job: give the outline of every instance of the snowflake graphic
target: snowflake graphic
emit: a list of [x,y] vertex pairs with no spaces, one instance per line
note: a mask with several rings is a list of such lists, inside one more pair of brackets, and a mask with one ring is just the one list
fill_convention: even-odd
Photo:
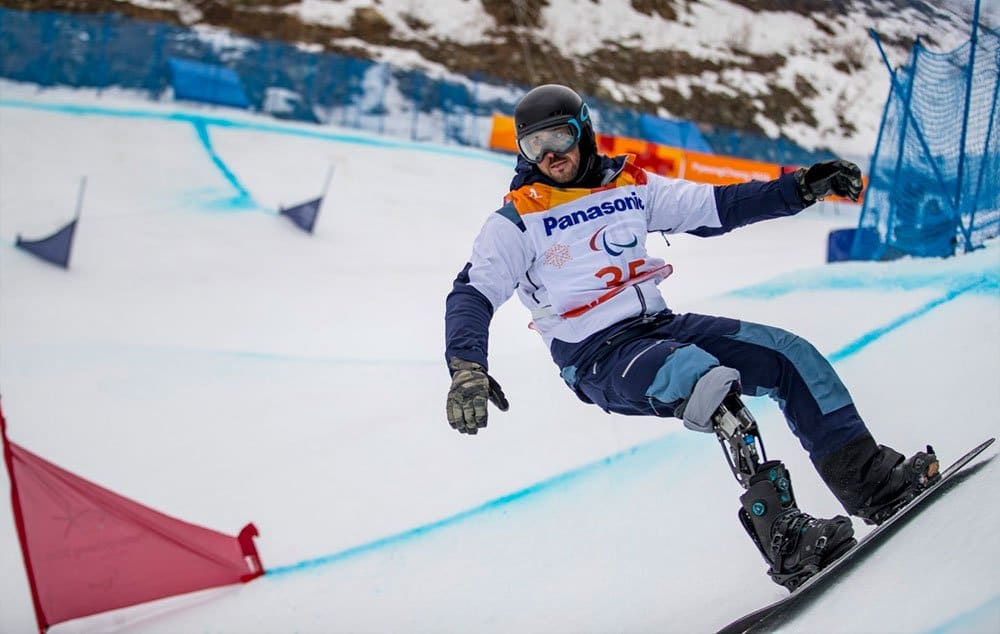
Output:
[[553,266],[557,268],[561,268],[572,259],[570,252],[569,246],[563,243],[556,243],[549,248],[543,255],[543,261],[545,265]]

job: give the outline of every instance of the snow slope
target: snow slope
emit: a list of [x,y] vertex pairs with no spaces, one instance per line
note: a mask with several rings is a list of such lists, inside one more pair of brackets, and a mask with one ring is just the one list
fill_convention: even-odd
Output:
[[[764,564],[735,519],[739,493],[714,438],[686,431],[672,421],[611,416],[579,402],[566,390],[523,309],[512,301],[493,319],[491,367],[512,404],[475,438],[457,435],[444,420],[443,302],[486,214],[497,207],[511,172],[511,158],[473,150],[403,143],[334,129],[284,124],[238,112],[134,101],[126,95],[49,91],[0,84],[0,390],[12,440],[71,471],[173,516],[231,534],[253,520],[268,576],[249,584],[172,599],[55,626],[53,632],[704,632],[784,593],[766,578]],[[829,208],[712,239],[650,236],[652,248],[677,268],[663,288],[674,310],[725,314],[787,327],[810,339],[835,362],[878,440],[910,453],[930,441],[946,461],[1000,428],[1000,252],[995,246],[955,259],[824,265],[826,233],[857,222],[850,210]],[[931,508],[787,631],[995,632],[1000,630],[1000,511],[993,505],[1000,469],[993,460]],[[769,400],[754,401],[769,453],[788,462],[802,507],[818,516],[839,511]],[[0,632],[30,632],[34,621],[11,515],[0,509]],[[70,220],[81,175],[89,181],[69,272],[56,269],[12,247],[16,236],[45,236]],[[317,194],[331,165],[334,177],[313,237],[302,233],[274,210]]]

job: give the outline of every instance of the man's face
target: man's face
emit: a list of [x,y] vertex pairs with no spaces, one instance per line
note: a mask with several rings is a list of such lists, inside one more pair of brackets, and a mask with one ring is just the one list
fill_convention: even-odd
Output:
[[526,159],[535,163],[543,174],[559,184],[566,184],[576,177],[580,162],[579,139],[578,129],[563,125],[539,130],[518,138],[518,149]]
[[547,151],[541,161],[537,163],[538,169],[547,177],[560,184],[567,184],[576,177],[580,162],[580,154],[579,143],[566,152],[557,154],[553,151]]

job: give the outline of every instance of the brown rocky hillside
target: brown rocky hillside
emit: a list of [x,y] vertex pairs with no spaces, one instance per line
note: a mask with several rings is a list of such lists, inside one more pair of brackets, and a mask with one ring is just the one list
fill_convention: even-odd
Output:
[[[239,35],[315,45],[325,50],[375,60],[396,49],[416,53],[423,65],[441,72],[484,75],[525,85],[549,82],[569,83],[586,94],[626,104],[641,111],[777,136],[795,129],[822,129],[826,135],[849,136],[871,133],[871,120],[859,123],[852,111],[861,99],[866,112],[884,99],[887,74],[866,29],[879,26],[885,45],[901,59],[918,34],[927,44],[948,46],[959,38],[964,27],[961,17],[932,3],[915,0],[728,0],[729,12],[751,15],[742,31],[731,32],[711,45],[718,53],[693,52],[685,47],[650,47],[640,40],[624,41],[609,39],[583,53],[559,49],[545,31],[546,10],[556,2],[573,2],[582,12],[598,9],[605,0],[460,0],[480,4],[486,27],[479,42],[434,32],[431,14],[420,11],[421,2],[355,2],[327,0],[348,17],[339,22],[303,19],[298,0],[0,0],[0,6],[23,10],[49,10],[71,12],[115,12],[140,19],[218,27]],[[630,0],[629,19],[662,21],[662,25],[695,25],[693,18],[706,8],[706,0]],[[788,13],[797,13],[804,28],[794,51],[763,51],[752,43]],[[882,77],[878,95],[863,95],[843,87],[851,83],[872,84],[871,77]],[[822,56],[829,62],[810,72],[794,70],[799,59]],[[869,78],[851,79],[867,69]]]

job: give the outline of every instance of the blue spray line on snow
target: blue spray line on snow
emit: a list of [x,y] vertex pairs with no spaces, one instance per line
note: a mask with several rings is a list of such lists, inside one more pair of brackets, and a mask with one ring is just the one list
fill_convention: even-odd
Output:
[[[613,466],[638,453],[660,449],[670,454],[675,448],[676,436],[671,434],[573,470],[562,473],[528,487],[451,516],[398,533],[327,555],[267,570],[266,575],[274,576],[310,570],[413,540],[438,529],[448,527],[495,509],[510,505],[529,497],[577,480],[598,470]],[[895,320],[884,326],[873,329],[853,342],[828,356],[832,364],[855,354],[889,333],[970,291],[980,290],[983,286],[992,287],[993,283],[986,276],[976,282],[954,290]]]
[[677,455],[678,450],[683,450],[683,456],[689,458],[696,455],[699,450],[710,450],[713,444],[701,442],[703,437],[680,430],[675,432],[551,477],[524,488],[486,502],[478,506],[426,524],[330,554],[288,565],[265,570],[265,574],[271,577],[310,570],[356,557],[368,553],[408,542],[439,529],[446,528],[541,494],[553,491],[602,472],[609,468],[643,458],[656,458],[655,454]]
[[389,149],[406,149],[471,159],[484,160],[509,166],[513,166],[513,159],[495,153],[370,137],[354,134],[341,133],[234,119],[220,116],[210,116],[178,112],[159,112],[151,110],[70,104],[52,104],[13,100],[0,100],[0,107],[4,107],[83,116],[98,116],[191,123],[194,127],[199,140],[212,161],[226,180],[237,192],[236,197],[209,206],[227,208],[231,210],[260,210],[251,195],[214,149],[208,131],[208,126],[213,126],[264,133],[303,137],[313,139],[370,146]]
[[[344,134],[324,132],[197,115],[62,104],[39,104],[28,102],[0,100],[0,106],[83,115],[92,115],[188,122],[194,124],[211,156],[216,157],[204,126],[213,125],[259,132],[273,133],[389,148],[411,149],[494,162],[510,165],[511,159],[485,153]],[[446,527],[579,479],[598,470],[620,463],[630,456],[658,447],[673,436],[667,436],[553,477],[457,514],[392,535],[327,555],[268,570],[266,575],[273,576],[312,569],[409,541],[438,529]],[[828,356],[832,363],[848,358],[894,330],[967,292],[978,290],[997,291],[997,271],[990,270],[971,283],[961,286],[886,325],[873,330]],[[872,282],[857,276],[837,277],[820,280],[813,278],[811,286],[792,282],[794,275],[772,283],[767,283],[734,292],[734,296],[757,297],[773,297],[810,288],[827,290],[873,288]],[[948,277],[933,276],[915,280],[913,286],[902,285],[904,290],[926,286]],[[246,192],[234,177],[230,182],[240,191]],[[226,173],[231,174],[221,160],[216,163]],[[900,289],[899,279],[895,278],[895,288]]]
[[836,363],[855,354],[882,337],[908,323],[926,314],[935,308],[949,302],[966,293],[988,287],[990,283],[986,280],[980,280],[966,286],[952,290],[916,309],[899,317],[887,324],[869,331],[854,341],[826,356],[831,363]]
[[256,206],[248,190],[246,190],[235,175],[216,152],[212,144],[205,120],[198,119],[192,121],[195,130],[199,140],[213,163],[217,167],[229,184],[235,188],[238,195],[229,201],[230,206],[237,208],[247,208]]
[[241,120],[215,115],[211,116],[178,112],[160,112],[149,110],[66,104],[37,103],[28,101],[0,99],[0,107],[52,112],[75,115],[86,115],[194,123],[199,122],[207,126],[215,126],[233,129],[331,141],[389,149],[404,149],[455,157],[485,161],[510,167],[514,165],[513,157],[483,150],[435,145],[410,141],[324,130],[318,126],[308,128]]
[[983,265],[983,258],[972,257],[949,259],[935,270],[908,271],[896,272],[892,270],[893,263],[886,263],[881,271],[873,271],[863,263],[845,263],[823,268],[821,275],[814,269],[786,273],[764,282],[729,292],[727,296],[754,299],[773,299],[804,291],[855,290],[908,291],[935,287],[954,289],[980,284],[979,292],[1000,293],[1000,269],[993,260]]

